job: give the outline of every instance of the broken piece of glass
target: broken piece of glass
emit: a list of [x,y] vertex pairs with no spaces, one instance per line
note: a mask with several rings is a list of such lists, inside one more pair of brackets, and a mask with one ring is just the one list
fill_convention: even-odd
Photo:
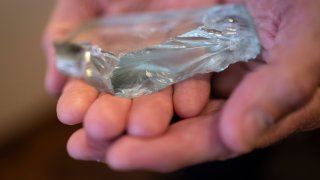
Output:
[[86,24],[55,45],[57,54],[57,68],[68,75],[82,79],[101,91],[111,93],[115,95],[130,98],[157,92],[175,83],[191,77],[197,74],[222,71],[231,64],[240,61],[247,61],[255,58],[260,52],[260,46],[253,21],[244,5],[221,5],[206,9],[202,9],[128,15],[116,17],[111,17],[95,20]]

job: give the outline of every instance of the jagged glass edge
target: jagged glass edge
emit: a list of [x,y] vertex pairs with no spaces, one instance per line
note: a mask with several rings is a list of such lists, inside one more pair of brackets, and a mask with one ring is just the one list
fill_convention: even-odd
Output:
[[[68,43],[68,39],[72,39],[70,38],[67,39],[59,42],[55,44],[56,48],[64,44],[76,45],[80,46],[84,48],[85,52],[83,57],[79,57],[79,59],[86,59],[85,54],[89,53],[91,54],[95,54],[95,56],[101,56],[99,57],[108,56],[112,56],[117,59],[120,63],[121,57],[122,57],[128,54],[129,54],[141,51],[147,47],[130,52],[126,53],[123,53],[118,56],[114,56],[112,53],[105,51],[97,45],[88,43],[84,44],[73,44]],[[260,42],[256,33],[256,31],[255,27],[253,23],[254,22],[252,18],[246,9],[247,8],[241,8],[241,11],[246,11],[245,14],[245,18],[247,18],[247,21],[251,27],[251,28],[256,36],[253,37],[253,41],[258,47],[256,52],[254,56],[249,57],[246,59],[239,59],[235,62],[231,62],[218,70],[209,72],[220,72],[224,70],[230,66],[231,64],[242,61],[246,62],[250,60],[255,59],[260,53],[261,49]],[[130,98],[148,94],[155,93],[154,91],[151,91],[147,93],[131,95],[121,94],[114,94],[112,84],[109,77],[108,87],[96,87],[98,90],[111,93],[115,95]],[[80,33],[86,29],[95,26],[99,23],[105,23],[105,19],[101,19],[96,21],[95,22],[89,23],[79,30],[73,33],[68,37],[72,37]],[[57,65],[58,69],[63,71],[68,74],[68,72],[64,71],[62,65],[57,62]],[[78,73],[74,73],[74,77],[85,79],[82,75]],[[218,6],[205,10],[215,11],[219,11]],[[234,5],[227,5],[228,7],[241,6],[237,4],[236,5],[232,4]],[[111,24],[116,22],[117,20],[115,17],[114,21],[111,21]],[[179,79],[179,81],[189,78],[190,77],[184,77],[186,78]],[[180,12],[182,13],[189,11],[185,10]],[[204,21],[206,17],[207,18],[206,14],[203,18]],[[177,81],[173,82],[172,83],[172,84],[177,83]],[[184,35],[182,34],[175,37],[181,36]],[[108,75],[112,76],[112,72]],[[83,66],[83,63],[80,65],[78,66]],[[87,82],[91,85],[93,83]],[[208,72],[201,72],[204,73],[210,73]],[[169,14],[172,12],[166,12]],[[124,17],[118,17],[121,19]],[[146,16],[145,16],[147,18],[151,18]],[[193,10],[188,10],[190,11],[190,12]],[[155,15],[157,14],[152,14]]]

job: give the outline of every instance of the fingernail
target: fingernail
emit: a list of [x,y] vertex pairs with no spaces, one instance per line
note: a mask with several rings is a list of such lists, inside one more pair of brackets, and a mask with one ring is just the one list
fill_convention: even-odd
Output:
[[246,137],[249,147],[254,147],[257,142],[261,137],[272,125],[274,121],[273,117],[269,114],[261,111],[255,111],[251,113],[248,116],[244,125],[245,125],[244,130],[245,130],[244,133],[246,133]]

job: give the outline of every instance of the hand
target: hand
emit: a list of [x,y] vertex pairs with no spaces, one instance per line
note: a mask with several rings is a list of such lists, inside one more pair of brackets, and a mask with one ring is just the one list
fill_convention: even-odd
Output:
[[[99,94],[95,89],[79,80],[71,79],[68,80],[56,70],[55,63],[55,53],[52,45],[53,41],[63,37],[82,23],[98,16],[106,16],[124,13],[134,11],[158,11],[163,9],[207,6],[211,5],[215,2],[211,0],[202,1],[200,3],[195,0],[185,1],[182,6],[178,1],[165,0],[167,1],[143,1],[139,0],[129,1],[119,1],[59,0],[56,7],[45,34],[44,41],[44,47],[46,51],[48,62],[48,67],[46,81],[46,85],[49,92],[58,95],[62,92],[57,107],[58,118],[64,123],[71,125],[80,123],[84,124],[83,136],[86,136],[96,149],[105,151],[106,146],[123,134],[125,131],[132,136],[145,137],[158,136],[168,129],[169,123],[173,115],[173,108],[179,116],[187,118],[199,115],[209,99],[210,86],[209,75],[200,75],[176,85],[174,88],[170,87],[156,94],[141,97],[131,100],[112,96],[108,94]],[[82,157],[82,159],[89,159],[102,160],[104,152],[99,155],[91,154],[92,158]],[[74,138],[76,142],[81,144],[81,138]]]
[[[68,146],[70,154],[74,157],[80,159],[100,160],[104,161],[114,168],[121,169],[151,169],[161,171],[169,171],[189,165],[211,160],[217,160],[234,156],[248,152],[257,147],[262,147],[278,140],[297,130],[318,128],[320,115],[318,109],[320,103],[319,82],[319,55],[316,48],[319,44],[318,32],[320,27],[316,22],[318,2],[288,1],[246,1],[255,19],[264,50],[262,59],[267,63],[238,67],[236,66],[219,75],[215,75],[213,88],[216,93],[226,97],[225,104],[221,107],[222,102],[211,101],[204,112],[198,117],[186,119],[175,124],[163,135],[148,139],[129,136],[121,137],[114,142],[110,141],[97,141],[89,135],[84,130],[80,130],[71,137]],[[74,90],[80,94],[70,93],[77,101],[70,101],[71,110],[66,107],[66,122],[72,124],[80,121],[93,100],[97,95],[94,90],[80,82],[75,81]],[[179,106],[181,110],[183,113],[183,106]],[[186,82],[176,86],[183,86]],[[81,96],[81,92],[93,92],[85,93]],[[82,98],[82,96],[91,96]]]
[[71,137],[68,145],[69,153],[74,157],[80,159],[95,159],[100,158],[112,167],[119,170],[138,169],[148,169],[158,171],[170,171],[187,166],[207,161],[220,160],[240,155],[249,152],[254,149],[266,146],[279,140],[296,131],[320,128],[320,91],[319,87],[320,81],[320,54],[318,50],[320,43],[320,22],[318,22],[320,2],[315,0],[311,1],[296,0],[292,1],[268,0],[247,0],[246,3],[255,20],[263,48],[262,58],[265,63],[254,63],[234,66],[221,74],[213,75],[213,91],[218,95],[225,97],[224,101],[211,100],[204,111],[199,116],[192,118],[186,118],[174,124],[162,135],[150,138],[141,138],[128,135],[118,138],[114,142],[106,143],[102,146],[88,138],[83,130],[79,130]]

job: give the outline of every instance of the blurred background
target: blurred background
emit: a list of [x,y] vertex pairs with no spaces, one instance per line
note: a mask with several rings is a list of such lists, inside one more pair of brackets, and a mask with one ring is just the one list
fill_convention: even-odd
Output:
[[0,97],[0,180],[31,179],[29,180],[64,179],[68,180],[77,179],[178,179],[232,179],[237,178],[244,179],[320,179],[320,131],[296,134],[273,146],[230,161],[203,164],[172,173],[164,174],[145,172],[117,172],[110,170],[107,166],[93,162],[82,162],[73,160],[67,156],[65,147],[68,137],[77,127],[70,127],[60,124],[56,118],[55,109],[56,99],[47,95],[43,87],[43,83],[45,68],[45,58],[40,46],[41,38],[46,22],[54,4],[54,0],[0,0],[0,50],[1,54],[0,65],[0,80],[1,84]]

